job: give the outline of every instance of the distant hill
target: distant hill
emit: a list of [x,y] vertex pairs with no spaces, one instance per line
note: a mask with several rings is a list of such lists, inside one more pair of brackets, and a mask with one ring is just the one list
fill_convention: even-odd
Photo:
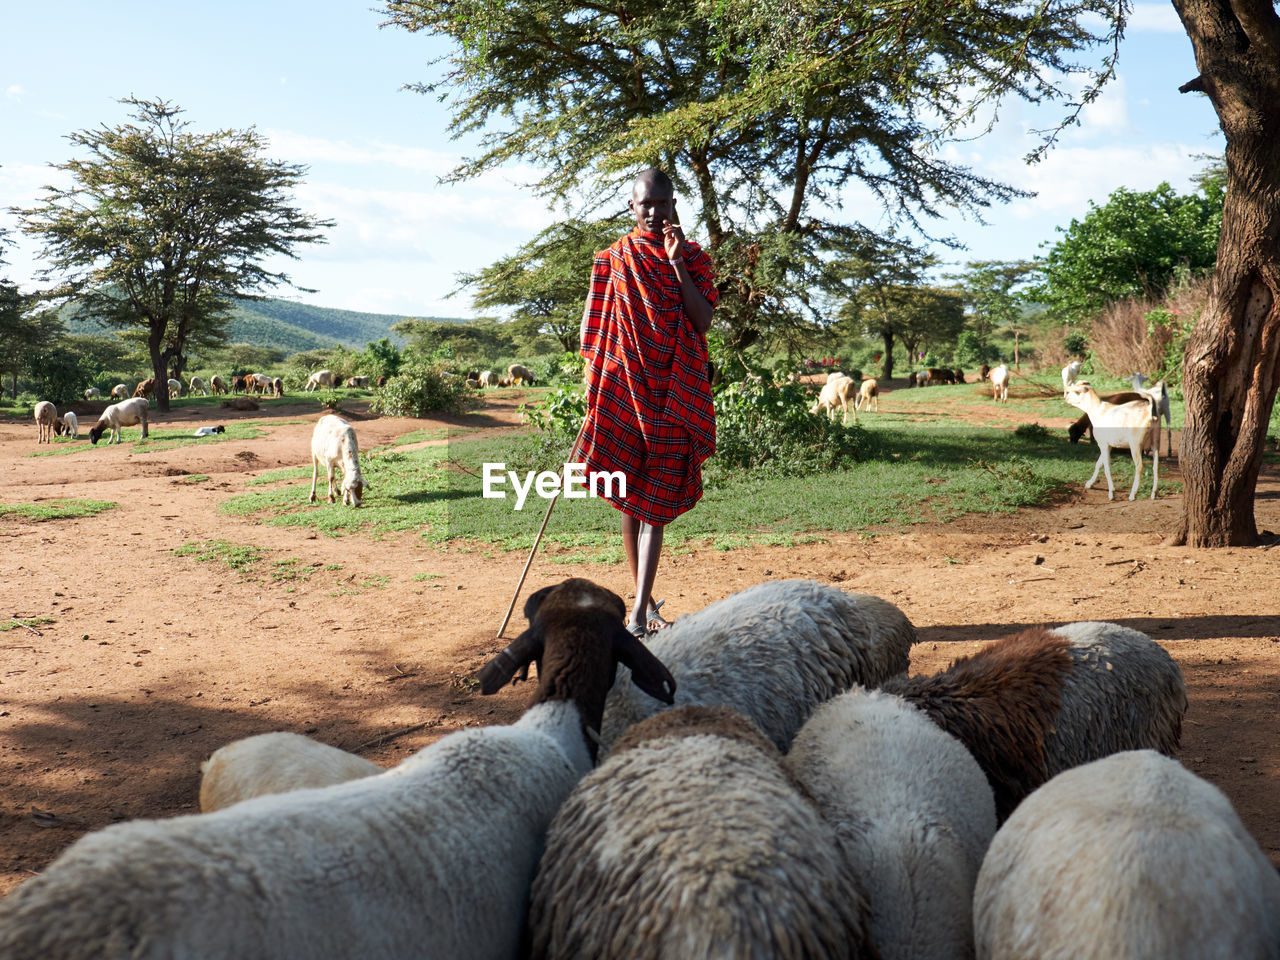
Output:
[[[357,349],[385,337],[402,347],[406,341],[391,331],[392,325],[406,318],[404,314],[379,314],[324,307],[274,298],[263,300],[235,300],[227,327],[229,342],[278,348],[290,353],[323,348],[340,344]],[[98,321],[80,316],[74,307],[64,308],[63,317],[71,333],[101,332],[104,328]],[[450,317],[422,317],[418,319],[465,323],[466,319]]]

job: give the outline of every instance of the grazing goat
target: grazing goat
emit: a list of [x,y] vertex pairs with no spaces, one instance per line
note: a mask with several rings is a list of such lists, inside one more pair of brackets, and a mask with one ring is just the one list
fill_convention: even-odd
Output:
[[989,374],[993,389],[993,399],[998,402],[1008,402],[1008,387],[1010,372],[1007,365],[1003,364],[991,369]]
[[83,393],[83,399],[87,401],[100,398],[101,394],[97,387],[89,387]]
[[135,387],[133,394],[133,398],[150,398],[154,390],[155,380],[153,376],[142,381]]
[[38,428],[38,443],[52,443],[57,417],[55,405],[48,401],[40,401],[34,406],[33,415]]
[[321,387],[328,389],[333,387],[334,379],[332,371],[327,369],[322,369],[314,372],[310,375],[304,387],[304,392],[310,392]]
[[1129,449],[1135,465],[1135,477],[1128,500],[1135,500],[1142,473],[1142,453],[1146,448],[1151,450],[1153,461],[1152,499],[1156,499],[1158,483],[1158,446],[1160,426],[1157,400],[1151,395],[1141,400],[1117,405],[1102,401],[1087,381],[1076,381],[1067,389],[1067,401],[1085,412],[1089,417],[1095,439],[1100,449],[1100,455],[1091,478],[1084,487],[1091,490],[1100,470],[1104,471],[1108,486],[1108,500],[1114,500],[1114,488],[1110,467],[1110,452],[1112,447]]
[[129,391],[126,384],[121,383],[112,388],[109,395],[116,400],[123,400],[129,398]]
[[956,384],[965,384],[966,382],[964,371],[957,367],[953,372]]
[[869,410],[873,402],[878,413],[878,381],[874,378],[869,378],[861,382],[854,405],[855,413],[859,409]]
[[191,376],[189,384],[189,394],[193,395],[198,392],[202,395],[206,396],[209,394],[209,390],[204,380],[198,376]]
[[89,436],[92,444],[96,444],[104,432],[110,429],[110,437],[108,443],[120,443],[120,427],[127,426],[141,425],[141,435],[144,440],[148,435],[148,403],[145,397],[136,397],[114,404],[106,408],[93,428],[89,429]]
[[368,387],[368,376],[351,376],[346,381],[345,386],[349,388],[354,388],[363,389]]
[[323,464],[326,468],[328,480],[328,499],[331,504],[335,502],[333,484],[336,466],[342,464],[343,478],[341,486],[342,502],[355,508],[359,508],[365,485],[360,471],[358,445],[354,429],[348,421],[330,413],[317,421],[312,440],[313,481],[309,499],[312,504],[316,501],[316,488],[319,468]]
[[520,364],[511,364],[507,370],[507,379],[514,385],[521,385],[532,386],[536,385],[536,379],[528,368]]
[[214,395],[223,395],[229,392],[226,383],[220,375],[213,375],[209,382],[210,387]]
[[178,380],[170,378],[167,382],[170,400],[180,397],[181,393],[181,384]]
[[[839,373],[832,373],[823,387],[815,404],[811,407],[809,412],[816,415],[822,410],[826,410],[830,419],[834,420],[836,408],[840,408],[842,424],[847,417],[851,399],[856,399],[857,387],[852,378]],[[856,404],[854,410],[854,422],[857,422]]]
[[272,385],[273,395],[278,398],[284,398],[284,382],[282,378],[277,377],[272,379]]
[[482,387],[490,387],[498,385],[498,378],[493,370],[486,370],[481,372],[478,379]]
[[56,419],[55,424],[55,433],[60,436],[65,434],[73,438],[78,438],[78,416],[73,412],[68,411]]

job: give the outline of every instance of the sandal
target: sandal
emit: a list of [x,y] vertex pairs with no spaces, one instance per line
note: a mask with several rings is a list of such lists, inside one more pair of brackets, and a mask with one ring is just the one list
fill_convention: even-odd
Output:
[[629,633],[638,639],[643,640],[649,636],[649,632],[644,624],[628,624],[626,628]]
[[645,625],[647,630],[651,634],[667,629],[672,625],[670,621],[665,620],[657,611],[659,604],[651,606],[651,611],[647,616]]

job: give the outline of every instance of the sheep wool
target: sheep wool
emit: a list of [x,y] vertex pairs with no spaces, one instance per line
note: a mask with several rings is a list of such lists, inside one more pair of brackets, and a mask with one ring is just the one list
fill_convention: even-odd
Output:
[[1280,956],[1280,878],[1221,791],[1186,770],[1178,762],[1151,750],[1121,752],[1061,774],[1027,798],[996,835],[980,871],[975,898],[975,934],[978,960],[1107,960],[1111,958],[1150,957],[1162,960],[1274,960]]
[[667,711],[631,729],[607,760],[578,786],[555,817],[533,887],[529,920],[532,957],[646,960],[791,957],[852,958],[873,956],[866,930],[866,902],[839,852],[831,829],[783,770],[777,750],[741,714],[722,708],[688,707]]
[[[677,682],[676,705],[720,705],[734,708],[749,717],[779,749],[784,751],[816,705],[858,683],[872,687],[907,669],[909,647],[917,640],[914,627],[898,607],[876,597],[850,593],[811,581],[787,580],[758,584],[683,617],[648,639],[649,648],[670,670]],[[627,728],[664,708],[660,704],[637,693],[621,671],[607,702],[602,737],[605,746],[612,744]]]
[[996,827],[994,798],[981,768],[958,740],[939,729],[919,710],[895,695],[855,688],[818,707],[794,740],[784,765],[811,796],[836,833],[849,864],[870,895],[870,934],[883,960],[956,960],[973,957],[972,902],[977,875]]

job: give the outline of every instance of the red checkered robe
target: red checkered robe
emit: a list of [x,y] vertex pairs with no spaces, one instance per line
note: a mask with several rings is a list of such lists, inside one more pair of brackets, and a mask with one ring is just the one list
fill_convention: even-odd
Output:
[[[707,377],[708,357],[705,337],[695,332],[685,313],[679,280],[665,253],[661,236],[637,229],[594,257],[582,353],[586,360],[588,410],[579,455],[588,472],[621,471],[626,475],[626,497],[609,499],[614,507],[644,522],[664,525],[693,506],[702,496],[701,463],[715,451],[714,407]],[[686,240],[683,258],[697,288],[713,307],[718,298],[711,261],[696,243]]]

